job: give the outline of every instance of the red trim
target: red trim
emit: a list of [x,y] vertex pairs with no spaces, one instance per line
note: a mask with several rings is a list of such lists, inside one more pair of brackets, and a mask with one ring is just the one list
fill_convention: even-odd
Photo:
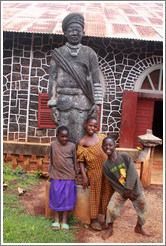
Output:
[[37,127],[40,128],[50,128],[55,129],[56,127],[54,123],[51,118],[51,110],[47,105],[47,103],[49,99],[48,93],[39,93],[38,104],[38,120]]
[[159,100],[163,100],[163,94],[148,93],[140,92],[139,91],[138,96],[139,98],[143,98],[152,99],[157,100],[155,99]]

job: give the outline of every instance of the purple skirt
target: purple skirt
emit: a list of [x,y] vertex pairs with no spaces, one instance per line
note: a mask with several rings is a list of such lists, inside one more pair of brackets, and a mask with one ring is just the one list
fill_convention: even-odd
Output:
[[76,202],[77,194],[77,188],[76,181],[74,180],[61,180],[51,179],[51,181],[49,193],[49,204],[50,208],[54,211],[64,211],[73,210],[75,206]]

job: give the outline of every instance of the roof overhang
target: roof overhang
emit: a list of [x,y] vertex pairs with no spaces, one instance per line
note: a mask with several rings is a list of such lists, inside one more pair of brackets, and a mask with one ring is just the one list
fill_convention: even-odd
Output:
[[85,35],[91,37],[113,38],[124,39],[130,39],[152,41],[163,41],[164,32],[163,29],[163,22],[165,2],[163,1],[128,1],[130,2],[122,1],[103,1],[99,2],[87,1],[70,1],[72,2],[64,1],[53,1],[49,2],[41,1],[14,1],[12,2],[2,1],[3,26],[3,30],[7,32],[22,32],[31,33],[54,34],[63,34],[61,25],[65,16],[72,12],[78,12],[84,15],[85,21]]

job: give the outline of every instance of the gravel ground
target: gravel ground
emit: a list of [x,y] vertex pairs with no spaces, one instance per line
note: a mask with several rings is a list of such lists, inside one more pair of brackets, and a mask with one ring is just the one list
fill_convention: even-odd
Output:
[[[101,244],[106,243],[110,244],[119,243],[163,243],[163,186],[158,186],[152,185],[151,187],[145,190],[145,194],[147,198],[149,207],[149,212],[146,224],[144,226],[145,230],[151,233],[150,237],[143,236],[134,232],[134,228],[136,224],[137,220],[137,215],[133,207],[132,203],[128,200],[125,204],[119,215],[114,223],[114,232],[111,237],[104,241],[100,236],[105,232],[103,231],[100,232],[92,230],[88,225],[82,226],[78,225],[75,227],[76,231],[75,235],[77,239],[77,243],[88,243],[93,244],[97,243]],[[31,191],[28,191],[21,196],[20,199],[21,203],[26,207],[26,213],[31,214],[36,216],[45,214],[45,188],[46,182],[44,181],[33,188]]]

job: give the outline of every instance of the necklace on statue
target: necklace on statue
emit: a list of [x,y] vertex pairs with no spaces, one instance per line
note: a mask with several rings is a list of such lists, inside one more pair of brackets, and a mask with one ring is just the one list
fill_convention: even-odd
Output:
[[81,44],[76,45],[72,45],[67,42],[66,45],[68,49],[70,54],[72,55],[70,56],[76,57],[78,55],[81,45]]

